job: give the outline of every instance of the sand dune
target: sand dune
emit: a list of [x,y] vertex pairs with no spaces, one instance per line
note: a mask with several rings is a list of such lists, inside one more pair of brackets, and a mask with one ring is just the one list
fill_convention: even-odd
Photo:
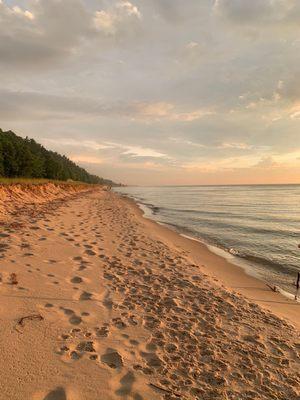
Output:
[[0,333],[2,369],[0,375],[0,399],[68,400],[129,399],[137,400],[176,399],[266,399],[297,400],[300,395],[299,331],[289,322],[262,308],[258,304],[214,281],[203,265],[195,262],[190,251],[183,243],[178,247],[166,237],[164,229],[144,220],[133,204],[110,192],[94,191],[63,202],[31,208],[35,213],[22,213],[22,224],[16,227],[3,223],[0,240],[1,261],[0,308],[1,329]]
[[16,222],[16,219],[24,212],[27,217],[30,212],[33,213],[38,211],[38,206],[47,204],[48,207],[51,207],[53,203],[65,200],[79,193],[84,193],[92,190],[96,187],[83,184],[61,183],[57,183],[47,182],[49,183],[29,184],[24,183],[6,184],[0,184],[0,222],[2,221],[6,223],[10,220]]

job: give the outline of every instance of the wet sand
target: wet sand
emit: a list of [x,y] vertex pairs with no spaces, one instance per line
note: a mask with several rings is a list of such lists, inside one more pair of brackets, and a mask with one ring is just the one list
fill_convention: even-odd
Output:
[[[122,200],[127,202],[131,207],[138,218],[142,218],[145,225],[166,241],[170,247],[181,248],[189,257],[192,262],[196,264],[203,273],[207,274],[217,283],[222,287],[245,296],[251,301],[253,301],[262,307],[272,312],[279,317],[288,320],[298,330],[300,330],[300,303],[289,299],[278,292],[274,292],[266,283],[246,273],[244,269],[228,261],[223,257],[216,254],[209,250],[207,245],[197,240],[190,239],[180,235],[167,227],[149,219],[143,218],[143,213],[133,200],[123,197]],[[275,285],[270,282],[271,287]]]
[[2,328],[0,332],[2,369],[0,375],[0,399],[69,400],[127,399],[140,400],[173,399],[299,399],[300,380],[298,306],[265,288],[263,284],[209,251],[200,244],[184,238],[164,227],[142,217],[142,213],[134,203],[109,192],[95,191],[52,206],[43,205],[27,215],[23,212],[19,218],[17,227],[10,223],[2,226],[0,238],[1,274],[0,293],[1,297],[0,318]]

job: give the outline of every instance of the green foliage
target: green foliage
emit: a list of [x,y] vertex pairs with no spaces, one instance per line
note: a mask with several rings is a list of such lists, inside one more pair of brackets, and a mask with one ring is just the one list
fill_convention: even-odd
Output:
[[0,128],[0,177],[13,178],[17,177],[32,178],[48,179],[64,181],[70,180],[96,184],[100,184],[113,185],[113,182],[88,173],[86,170],[78,166],[66,157],[55,152],[46,150],[44,147],[33,140],[28,138],[24,139],[16,135],[11,131],[4,132]]

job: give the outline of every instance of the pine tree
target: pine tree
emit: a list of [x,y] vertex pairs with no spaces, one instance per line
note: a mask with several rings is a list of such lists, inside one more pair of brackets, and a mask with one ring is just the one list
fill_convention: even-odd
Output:
[[88,173],[87,171],[77,165],[66,157],[55,152],[46,150],[42,145],[27,137],[24,139],[16,135],[11,131],[4,132],[0,128],[0,176],[11,177],[44,178],[48,179],[81,181],[83,182],[113,185],[113,182]]

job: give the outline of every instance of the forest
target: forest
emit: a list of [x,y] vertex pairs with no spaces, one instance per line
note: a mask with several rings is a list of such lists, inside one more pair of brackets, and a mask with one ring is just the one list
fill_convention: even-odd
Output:
[[46,149],[34,140],[27,137],[23,138],[10,131],[2,131],[0,128],[0,177],[11,178],[33,178],[58,180],[65,181],[69,180],[95,184],[115,185],[112,181],[90,174],[84,169],[80,167],[65,156]]

